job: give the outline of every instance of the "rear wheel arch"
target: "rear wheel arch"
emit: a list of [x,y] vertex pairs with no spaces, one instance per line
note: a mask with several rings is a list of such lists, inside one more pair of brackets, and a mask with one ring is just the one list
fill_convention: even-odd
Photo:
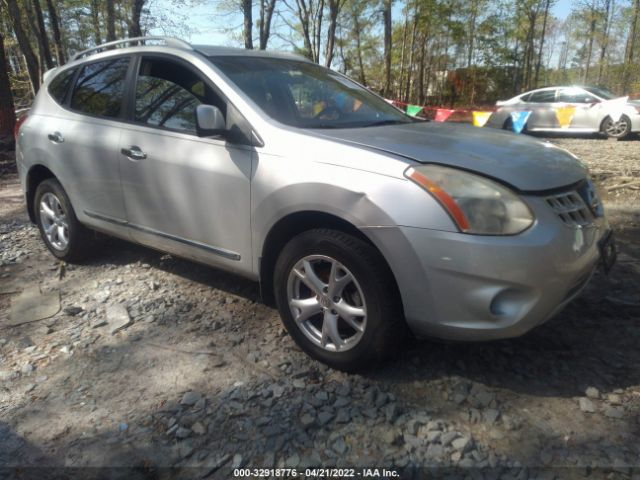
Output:
[[36,219],[34,206],[35,194],[38,187],[43,181],[52,178],[56,178],[53,172],[45,166],[39,164],[31,167],[27,173],[26,188],[26,193],[27,209],[29,217],[32,223],[36,223]]
[[275,305],[273,286],[273,277],[278,256],[286,244],[296,236],[306,231],[317,229],[326,229],[335,230],[349,234],[371,245],[375,249],[393,281],[399,299],[400,298],[399,289],[394,275],[386,259],[374,243],[359,229],[351,223],[335,215],[318,211],[302,211],[289,214],[276,222],[269,231],[262,246],[260,261],[260,288],[263,301],[269,305]]

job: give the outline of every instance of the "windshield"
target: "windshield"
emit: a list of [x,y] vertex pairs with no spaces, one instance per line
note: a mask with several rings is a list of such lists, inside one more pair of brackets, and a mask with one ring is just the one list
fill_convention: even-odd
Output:
[[599,97],[605,100],[610,100],[615,98],[619,98],[620,97],[606,90],[598,88],[592,87],[583,87],[586,91]]
[[400,123],[411,123],[413,119],[362,87],[337,73],[313,63],[295,60],[246,56],[219,56],[210,58],[214,64],[270,117],[286,125],[304,128],[349,128]]

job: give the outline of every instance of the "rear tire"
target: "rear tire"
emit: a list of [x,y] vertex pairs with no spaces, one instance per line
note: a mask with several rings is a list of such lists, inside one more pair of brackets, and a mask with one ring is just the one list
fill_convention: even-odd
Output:
[[623,114],[617,122],[613,122],[613,120],[608,116],[604,119],[601,125],[601,132],[610,138],[622,139],[626,137],[630,134],[631,130],[631,121],[629,117]]
[[284,326],[300,348],[313,358],[337,369],[350,372],[359,371],[395,354],[407,331],[397,288],[391,272],[379,253],[374,247],[360,239],[340,231],[324,229],[315,229],[300,234],[292,239],[283,249],[276,263],[274,275],[274,290],[276,301]]
[[93,240],[92,232],[82,225],[77,218],[66,193],[60,183],[55,178],[49,178],[40,183],[35,191],[34,205],[35,219],[44,243],[52,254],[59,259],[69,262],[78,262],[86,257]]

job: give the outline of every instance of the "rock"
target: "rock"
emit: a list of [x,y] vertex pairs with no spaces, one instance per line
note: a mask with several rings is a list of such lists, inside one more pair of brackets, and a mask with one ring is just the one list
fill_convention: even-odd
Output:
[[491,392],[483,391],[477,393],[473,398],[473,404],[477,407],[484,408],[488,407],[495,398],[495,394]]
[[612,393],[607,396],[607,401],[612,405],[622,405],[622,397],[618,394]]
[[440,440],[440,441],[443,446],[447,446],[453,442],[456,438],[460,436],[461,435],[457,432],[446,432],[441,435]]
[[347,446],[344,440],[344,437],[340,436],[332,445],[332,448],[336,453],[340,455],[344,455],[345,454],[347,450]]
[[600,393],[598,389],[594,387],[590,386],[592,387],[588,387],[585,391],[585,395],[589,398],[592,399],[596,399],[600,398]]
[[487,424],[491,425],[495,424],[498,419],[500,415],[500,412],[496,409],[489,409],[484,412],[484,419]]
[[68,306],[63,309],[64,313],[65,313],[71,316],[75,316],[83,312],[83,308],[78,306]]
[[442,457],[444,453],[444,449],[442,445],[438,444],[429,444],[429,445],[425,453],[425,460],[428,462],[434,462],[439,461]]
[[304,414],[300,417],[300,421],[302,425],[306,428],[314,424],[316,419],[312,416],[308,414]]
[[192,432],[191,429],[179,426],[175,431],[175,436],[182,439],[190,436]]
[[337,423],[338,423],[342,424],[347,423],[351,420],[351,416],[350,412],[346,409],[342,408],[344,409],[339,410],[336,416],[335,421]]
[[462,436],[464,437],[457,438],[451,442],[452,447],[457,451],[464,453],[469,450],[472,445],[472,438],[468,436]]
[[607,406],[604,411],[604,415],[610,418],[618,419],[623,418],[624,414],[624,408],[619,406]]
[[403,438],[400,432],[396,428],[392,428],[385,431],[383,435],[383,439],[385,443],[392,445],[403,445]]
[[202,423],[198,421],[192,425],[191,430],[197,435],[204,435],[207,431],[205,427]]
[[233,457],[231,468],[234,469],[241,468],[244,464],[242,455],[236,453]]
[[399,414],[399,410],[397,404],[395,403],[389,403],[384,409],[385,419],[386,417],[387,422],[392,423],[395,421]]
[[106,318],[108,323],[110,327],[110,331],[112,335],[122,330],[127,328],[133,324],[133,322],[129,315],[125,306],[121,304],[114,304],[108,306],[106,310]]
[[579,404],[580,410],[586,413],[594,413],[596,412],[596,408],[592,401],[587,398],[584,398],[584,397],[579,399]]
[[21,371],[23,375],[27,375],[31,374],[34,370],[35,368],[31,363],[27,362],[22,366]]
[[34,384],[27,384],[25,388],[25,393],[29,393],[35,389],[36,385]]
[[317,419],[320,426],[324,426],[328,424],[331,420],[333,420],[335,416],[333,413],[326,411],[322,411],[318,414]]
[[299,454],[295,453],[285,460],[285,465],[284,463],[285,468],[296,468],[300,463],[300,459]]
[[197,392],[191,391],[185,392],[180,402],[181,405],[192,406],[196,404],[201,399],[201,395]]

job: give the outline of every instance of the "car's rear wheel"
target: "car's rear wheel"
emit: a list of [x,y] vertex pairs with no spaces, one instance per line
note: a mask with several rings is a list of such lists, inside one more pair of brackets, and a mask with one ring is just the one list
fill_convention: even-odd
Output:
[[294,238],[285,246],[276,263],[274,281],[276,302],[285,327],[298,345],[312,357],[340,370],[358,371],[392,355],[405,334],[406,329],[396,287],[389,269],[373,246],[351,235],[335,230],[316,229],[302,233]]
[[50,178],[39,184],[36,190],[34,205],[36,222],[46,246],[55,257],[69,262],[78,261],[85,257],[92,239],[91,232],[79,223],[66,193],[61,185],[56,179]]
[[631,128],[631,121],[627,115],[621,115],[618,121],[614,121],[610,116],[606,117],[602,123],[601,128],[601,132],[611,138],[622,139],[629,135]]

